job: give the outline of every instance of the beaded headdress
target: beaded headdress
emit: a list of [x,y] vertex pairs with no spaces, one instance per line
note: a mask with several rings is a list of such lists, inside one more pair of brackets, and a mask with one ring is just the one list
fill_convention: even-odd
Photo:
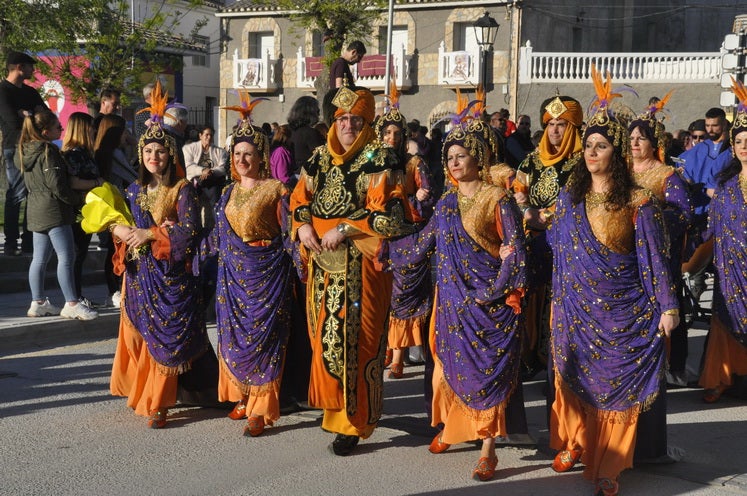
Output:
[[613,146],[617,155],[626,162],[630,155],[630,142],[628,130],[618,119],[610,108],[610,104],[614,99],[622,96],[619,92],[612,90],[611,77],[608,70],[605,81],[594,64],[592,65],[591,72],[596,95],[589,108],[590,117],[583,136],[584,144],[589,136],[595,133],[603,135]]
[[252,124],[252,111],[260,102],[268,100],[267,98],[259,98],[251,99],[250,93],[245,90],[238,90],[240,105],[234,106],[222,107],[223,109],[235,111],[240,114],[240,118],[237,123],[236,131],[232,134],[230,146],[231,151],[237,143],[243,142],[247,142],[256,146],[263,159],[266,168],[269,163],[269,138],[261,128]]
[[491,152],[485,138],[487,131],[494,132],[481,119],[475,118],[471,111],[477,102],[468,102],[467,96],[462,96],[461,91],[457,87],[457,109],[455,113],[448,116],[452,125],[451,129],[445,137],[442,149],[442,160],[447,176],[454,183],[448,171],[447,162],[448,151],[454,145],[462,146],[476,159],[480,168],[485,171],[488,166]]
[[[377,120],[375,128],[376,135],[379,139],[383,139],[384,133],[388,126],[393,125],[404,131],[406,124],[406,120],[399,110],[399,92],[394,81],[392,81],[390,91],[385,109],[385,113]],[[404,153],[406,141],[403,136],[400,145],[400,149],[396,152]]]
[[157,80],[151,94],[151,105],[137,112],[137,113],[150,112],[150,124],[140,138],[138,142],[138,157],[142,162],[142,153],[143,149],[147,144],[156,142],[164,146],[167,150],[172,163],[176,165],[176,176],[180,178],[185,177],[185,172],[179,160],[179,156],[177,144],[175,138],[165,130],[164,117],[166,111],[172,108],[187,108],[179,103],[168,103],[168,93],[164,91],[159,80]]
[[[747,130],[747,89],[742,81],[736,80],[732,76],[732,91],[739,100],[735,117],[730,132],[731,141],[734,143],[736,135]],[[732,154],[735,154],[734,148],[732,145]]]
[[[472,110],[473,118],[483,124],[478,128],[480,128],[486,145],[490,154],[488,158],[488,164],[494,164],[504,161],[504,154],[502,145],[502,141],[498,139],[496,133],[491,126],[487,125],[483,120],[486,110],[486,104],[485,91],[481,83],[476,89],[475,100]],[[478,127],[478,123],[474,122],[473,126]]]
[[634,129],[638,128],[641,132],[655,147],[657,151],[657,157],[659,161],[664,162],[666,155],[666,144],[665,127],[661,121],[657,118],[657,113],[664,112],[664,107],[669,100],[673,91],[669,91],[664,97],[647,108],[645,112],[632,121],[628,128],[631,133]]

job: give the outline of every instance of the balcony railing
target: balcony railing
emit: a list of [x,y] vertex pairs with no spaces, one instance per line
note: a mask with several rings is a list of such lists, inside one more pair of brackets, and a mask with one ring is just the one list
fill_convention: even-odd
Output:
[[268,50],[264,58],[260,58],[238,59],[238,49],[234,51],[233,62],[233,87],[239,89],[248,89],[255,93],[270,93],[276,91],[280,86],[278,78],[283,72],[277,68],[279,61],[271,58]]
[[531,45],[529,41],[520,49],[519,72],[519,84],[526,84],[544,82],[589,82],[592,63],[604,74],[608,69],[614,82],[677,83],[693,83],[718,82],[720,76],[721,54],[717,52],[683,53],[589,53],[543,52],[534,53]]
[[447,86],[470,87],[476,87],[481,80],[481,74],[480,55],[479,50],[475,51],[453,51],[449,52],[445,51],[445,45],[443,41],[439,44],[438,57],[438,80],[437,84]]
[[[374,90],[385,91],[386,55],[366,55],[361,62],[351,67],[356,84]],[[313,89],[315,81],[322,71],[328,70],[322,62],[321,57],[304,57],[303,50],[300,46],[297,52],[297,87]],[[391,57],[390,74],[399,89],[404,90],[410,89],[413,85],[411,74],[413,55],[406,55],[404,45],[400,50],[396,50]]]

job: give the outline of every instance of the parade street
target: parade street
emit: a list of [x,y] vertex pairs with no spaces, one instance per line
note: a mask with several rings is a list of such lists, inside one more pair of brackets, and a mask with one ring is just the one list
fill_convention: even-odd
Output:
[[[473,444],[460,444],[437,456],[426,449],[435,431],[426,424],[422,396],[423,367],[406,367],[403,380],[386,379],[384,416],[371,438],[363,441],[351,457],[336,457],[326,448],[334,436],[321,430],[318,411],[305,411],[284,416],[259,438],[242,437],[244,422],[228,420],[225,410],[182,407],[170,410],[168,427],[162,430],[147,430],[146,421],[126,407],[126,399],[111,397],[108,385],[116,339],[6,354],[0,358],[0,443],[3,447],[0,471],[0,494],[7,495],[115,495],[319,495],[334,494],[391,496],[403,494],[530,495],[591,495],[594,487],[582,478],[580,466],[563,475],[552,472],[543,396],[544,372],[524,387],[530,431],[539,447],[499,447],[496,479],[483,484],[469,478],[479,449]],[[747,406],[743,401],[726,396],[716,405],[703,404],[700,389],[670,389],[668,397],[669,446],[685,451],[679,463],[645,465],[621,474],[625,495],[648,496],[747,494],[747,452],[744,448]],[[705,333],[699,329],[690,333],[690,362],[696,367]]]

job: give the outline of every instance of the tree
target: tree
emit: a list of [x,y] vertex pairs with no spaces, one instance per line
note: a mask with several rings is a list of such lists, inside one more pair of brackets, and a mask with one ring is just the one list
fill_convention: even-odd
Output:
[[[90,105],[96,101],[101,90],[111,87],[122,90],[125,102],[128,93],[135,93],[141,85],[140,77],[145,71],[157,73],[168,67],[180,70],[182,62],[181,52],[190,45],[190,40],[160,33],[171,33],[180,23],[187,12],[202,4],[202,0],[161,0],[154,2],[147,16],[138,22],[131,20],[129,0],[39,0],[31,2],[20,0],[7,0],[11,5],[0,7],[0,18],[3,22],[0,38],[4,46],[17,47],[42,55],[55,56],[40,59],[39,70],[59,80],[70,92],[70,98],[76,102],[86,101]],[[192,29],[191,34],[195,35],[207,20],[203,18]],[[160,50],[168,45],[170,54]],[[184,12],[176,7],[185,7]]]
[[[276,6],[281,10],[287,10],[290,14],[290,19],[299,27],[305,29],[317,29],[327,34],[324,63],[327,67],[340,55],[345,41],[351,41],[356,39],[365,40],[369,39],[373,22],[380,18],[388,4],[388,0],[311,0],[303,2],[296,0],[261,0],[257,3],[269,6]],[[323,71],[322,76],[317,79],[317,94],[321,96],[325,94],[329,88],[328,71]]]

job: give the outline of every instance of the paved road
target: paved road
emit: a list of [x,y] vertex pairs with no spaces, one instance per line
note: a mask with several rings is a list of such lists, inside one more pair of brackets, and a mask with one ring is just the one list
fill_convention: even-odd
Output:
[[[539,442],[539,448],[499,447],[499,471],[495,480],[484,484],[472,481],[469,475],[480,453],[474,444],[459,445],[440,455],[431,455],[426,449],[434,433],[422,413],[422,367],[408,367],[404,379],[385,383],[385,415],[374,435],[360,444],[353,457],[337,458],[325,449],[333,435],[321,431],[318,411],[287,415],[258,439],[242,437],[243,422],[227,420],[225,411],[184,407],[172,410],[168,428],[158,431],[146,430],[145,419],[136,416],[125,406],[125,399],[110,397],[107,384],[116,340],[106,340],[9,355],[0,358],[0,495],[156,494],[161,495],[369,495],[386,496],[403,494],[532,495],[590,495],[594,491],[577,470],[559,476],[549,468],[551,456],[548,452],[541,379],[527,384],[525,393],[531,433]],[[677,464],[642,466],[621,475],[621,494],[647,496],[747,494],[747,403],[729,397],[710,407],[701,403],[699,389],[682,389],[669,391],[669,444],[686,450],[683,459]],[[696,362],[704,333],[698,330],[690,338]]]

